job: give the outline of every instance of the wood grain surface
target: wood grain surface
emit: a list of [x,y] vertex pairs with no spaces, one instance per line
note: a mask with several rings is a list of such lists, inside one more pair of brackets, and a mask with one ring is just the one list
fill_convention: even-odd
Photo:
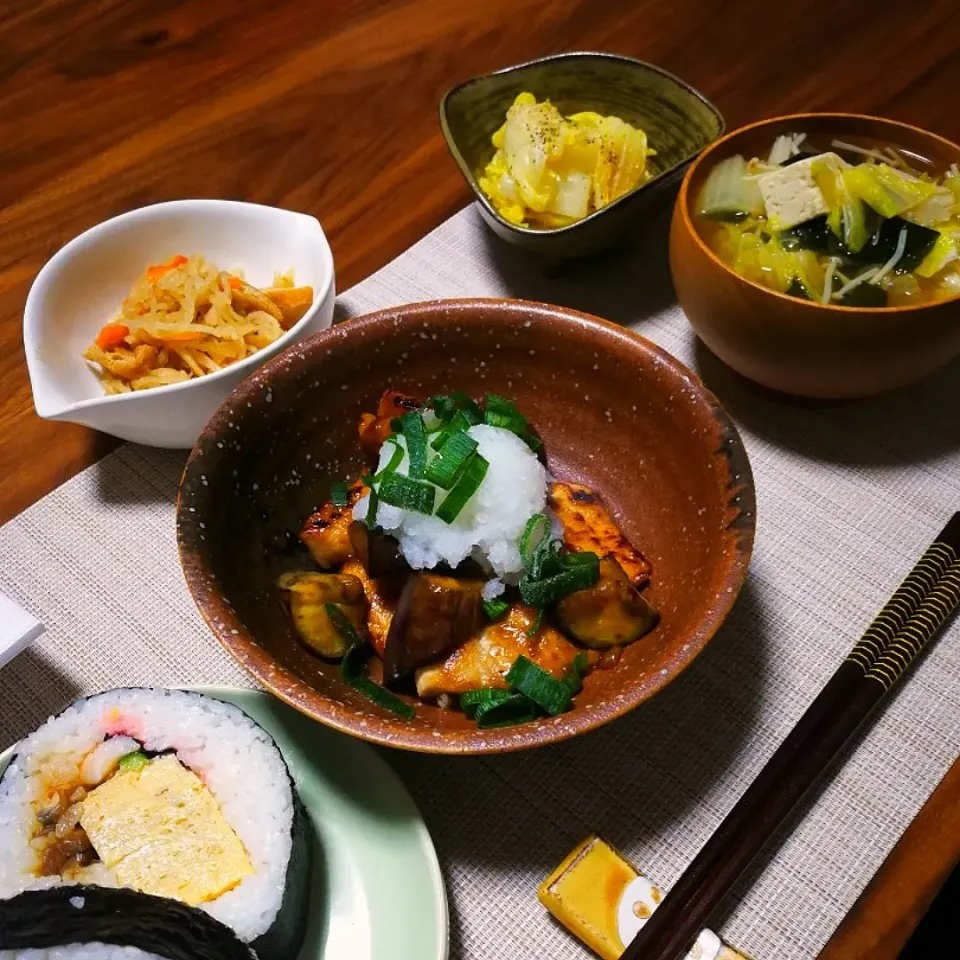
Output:
[[[887,0],[791,0],[787,2],[707,0],[340,0],[20,0],[0,6],[0,521],[6,520],[108,450],[114,443],[82,428],[38,420],[33,411],[21,341],[21,313],[28,287],[45,260],[67,240],[101,220],[146,203],[191,196],[245,199],[303,210],[319,216],[333,245],[340,290],[374,271],[468,201],[468,193],[440,137],[435,106],[445,89],[467,76],[552,52],[594,48],[638,56],[675,72],[703,91],[725,114],[729,128],[766,116],[804,110],[846,110],[877,113],[923,126],[960,141],[958,29],[954,2],[894,3]],[[960,831],[937,832],[944,816],[960,807],[960,771],[954,770],[899,847],[824,956],[893,958],[960,851]]]

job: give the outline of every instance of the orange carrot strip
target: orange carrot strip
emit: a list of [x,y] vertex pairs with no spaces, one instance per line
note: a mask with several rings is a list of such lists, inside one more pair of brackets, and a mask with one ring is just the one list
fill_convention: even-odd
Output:
[[188,258],[182,255],[176,255],[171,260],[164,264],[154,265],[147,268],[146,273],[146,277],[150,283],[154,283],[167,274],[178,267],[182,266],[188,262]]
[[241,279],[235,276],[231,275],[228,278],[228,285],[233,289],[238,289],[243,285]]
[[158,340],[162,342],[187,342],[202,339],[206,334],[202,331],[180,330],[178,331],[167,331],[156,335]]
[[111,349],[120,345],[130,333],[129,327],[123,324],[115,323],[105,325],[100,331],[96,338],[96,343],[99,348],[106,350]]

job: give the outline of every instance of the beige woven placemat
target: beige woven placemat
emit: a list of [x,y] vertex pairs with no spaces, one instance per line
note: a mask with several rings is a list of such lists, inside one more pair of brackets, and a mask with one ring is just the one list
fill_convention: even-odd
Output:
[[[960,381],[955,368],[915,389],[857,404],[814,405],[777,401],[749,387],[702,352],[673,299],[665,260],[666,219],[653,221],[628,253],[550,280],[489,236],[473,209],[466,209],[339,301],[340,317],[419,299],[483,295],[527,297],[570,305],[633,326],[702,373],[741,427],[756,475],[759,521],[751,576],[727,625],[685,676],[629,717],[573,742],[542,750],[486,760],[387,754],[421,805],[449,883],[454,959],[583,958],[587,952],[546,916],[534,897],[537,884],[585,834],[596,829],[663,885],[672,883],[807,706],[863,629],[960,501]],[[127,446],[64,485],[0,530],[0,587],[46,622],[47,635],[0,673],[0,740],[7,744],[79,694],[114,685],[247,682],[205,629],[183,584],[174,547],[173,498],[184,455]],[[955,622],[910,676],[784,842],[736,892],[721,935],[759,960],[802,960],[818,952],[960,751],[960,628]]]

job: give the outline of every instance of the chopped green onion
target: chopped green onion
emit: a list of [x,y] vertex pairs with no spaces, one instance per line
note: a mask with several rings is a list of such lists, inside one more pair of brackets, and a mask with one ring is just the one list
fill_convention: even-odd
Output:
[[564,675],[562,682],[566,684],[571,691],[571,696],[575,696],[579,692],[582,687],[582,679],[588,668],[589,662],[586,653],[580,652],[575,657],[573,662]]
[[525,632],[526,637],[533,637],[541,628],[544,616],[544,611],[543,607],[540,607],[537,612],[537,616],[532,627]]
[[378,684],[365,675],[364,670],[366,659],[365,649],[361,644],[351,647],[344,656],[341,665],[341,674],[345,682],[362,694],[386,710],[406,720],[414,719],[415,711],[413,707]]
[[480,486],[489,468],[489,462],[479,454],[474,454],[454,486],[437,509],[436,514],[440,519],[449,524],[453,522]]
[[461,410],[457,410],[451,419],[431,442],[432,449],[438,450],[442,447],[449,437],[457,433],[465,433],[473,425],[470,421],[469,417]]
[[395,448],[388,463],[382,470],[370,477],[362,477],[363,482],[369,487],[383,479],[387,474],[395,472],[399,467],[402,462],[404,455],[404,449],[395,436],[391,435],[385,442],[391,443]]
[[540,513],[534,515],[528,520],[523,532],[519,541],[519,551],[525,567],[527,567],[531,559],[534,548],[548,535],[551,528],[550,521],[546,514]]
[[350,620],[346,617],[336,604],[332,603],[326,603],[324,607],[326,614],[336,629],[347,641],[349,647],[362,646],[362,642]]
[[439,419],[444,422],[450,421],[457,411],[462,411],[465,417],[470,421],[470,425],[475,425],[483,422],[483,414],[478,404],[462,391],[455,391],[449,395],[439,395],[429,399],[427,405],[432,408]]
[[522,576],[519,584],[521,596],[524,602],[532,606],[543,607],[555,602],[567,595],[594,585],[599,581],[599,558],[593,553],[573,553],[557,559],[564,567],[558,572],[540,579],[535,579],[527,575]]
[[468,691],[459,697],[460,705],[469,718],[475,719],[480,729],[510,726],[536,719],[539,711],[536,705],[525,695],[501,689],[484,688],[479,690]]
[[542,442],[530,426],[527,420],[511,402],[496,394],[490,394],[486,395],[484,422],[489,425],[506,429],[520,437],[529,446],[535,451],[539,451],[542,447]]
[[348,486],[344,481],[340,481],[333,484],[331,488],[331,500],[335,507],[343,507],[347,505],[349,501],[349,491]]
[[514,694],[500,703],[476,712],[476,721],[479,729],[489,729],[513,726],[535,720],[540,714],[536,705],[528,698],[521,694]]
[[437,455],[426,468],[426,479],[445,489],[450,489],[469,459],[473,456],[479,444],[466,433],[456,432],[446,438]]
[[552,716],[557,716],[569,708],[574,692],[568,682],[558,680],[521,654],[516,660],[505,678],[514,689],[523,694]]
[[374,529],[376,525],[378,507],[379,505],[379,496],[376,489],[372,485],[373,478],[363,478],[364,482],[369,488],[367,512],[365,519],[365,523],[368,529]]
[[539,580],[551,575],[547,571],[547,566],[549,561],[556,558],[557,554],[559,541],[554,540],[545,535],[536,545],[531,552],[524,576],[531,581]]
[[427,457],[427,447],[426,428],[421,414],[417,411],[411,411],[399,419],[400,429],[406,439],[409,458],[409,476],[416,479],[423,478]]
[[415,712],[412,707],[367,677],[364,671],[366,659],[365,646],[360,639],[353,625],[335,604],[328,603],[323,607],[334,626],[348,642],[349,647],[341,662],[341,673],[345,682],[385,709],[407,720],[413,719]]
[[415,480],[396,472],[390,472],[383,477],[378,490],[380,499],[384,502],[404,509],[429,515],[433,513],[436,492],[434,487],[427,483],[419,480]]
[[491,688],[482,688],[464,692],[459,698],[459,704],[464,713],[469,717],[474,718],[477,709],[481,709],[501,703],[515,695],[508,690]]
[[482,605],[486,616],[491,622],[495,622],[499,620],[506,614],[510,607],[510,603],[502,598],[487,600],[483,600]]
[[134,751],[120,758],[118,762],[118,766],[119,770],[139,771],[149,762],[149,757],[142,751]]

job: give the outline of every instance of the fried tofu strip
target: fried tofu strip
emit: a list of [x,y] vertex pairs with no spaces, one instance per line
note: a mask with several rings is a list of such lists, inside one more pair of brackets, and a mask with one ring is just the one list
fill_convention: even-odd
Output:
[[309,517],[300,533],[300,539],[308,549],[315,562],[324,569],[333,569],[353,557],[353,550],[349,536],[349,529],[353,519],[353,508],[357,502],[368,490],[359,479],[350,486],[346,505],[341,507],[330,501]]
[[[505,677],[518,657],[523,655],[557,678],[563,677],[580,651],[558,631],[544,621],[533,636],[526,635],[537,619],[537,611],[531,607],[516,603],[503,619],[486,627],[479,635],[461,646],[440,662],[422,667],[416,671],[416,689],[420,697],[435,697],[441,694],[457,694],[484,688],[508,688]],[[586,654],[594,662],[597,654]]]
[[249,284],[237,277],[221,273],[225,285],[229,285],[231,292],[231,302],[235,309],[242,309],[248,314],[254,311],[262,311],[271,316],[282,325],[283,315],[278,305],[265,292]]
[[359,424],[360,447],[367,453],[376,455],[387,438],[393,431],[391,425],[392,420],[420,407],[421,403],[417,399],[396,391],[389,390],[384,392],[379,402],[376,414],[370,413],[362,413]]
[[597,494],[582,484],[555,482],[551,485],[548,501],[562,523],[564,544],[570,551],[590,551],[601,557],[612,556],[619,564],[633,585],[638,588],[644,586],[650,578],[651,566],[644,556],[627,540]]
[[279,309],[282,315],[280,322],[283,329],[288,330],[303,317],[313,304],[313,288],[309,286],[291,288],[279,287],[268,288],[263,291],[266,295]]

